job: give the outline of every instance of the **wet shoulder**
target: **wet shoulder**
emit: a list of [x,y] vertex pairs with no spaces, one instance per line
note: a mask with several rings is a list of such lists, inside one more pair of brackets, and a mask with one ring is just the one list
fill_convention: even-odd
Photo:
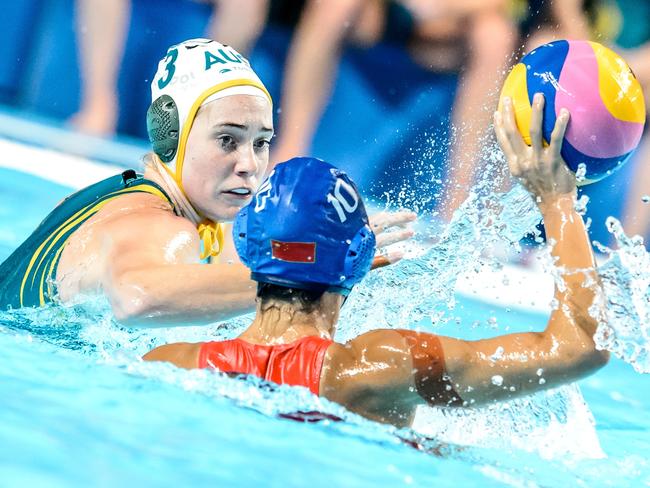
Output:
[[194,225],[188,220],[175,214],[170,203],[155,195],[144,193],[134,193],[123,195],[105,205],[93,218],[87,225],[96,229],[104,227],[110,232],[115,232],[121,229],[127,229],[137,233],[145,232],[151,235],[158,235],[162,237],[168,234],[174,235],[179,232],[186,232],[197,233]]
[[408,346],[401,335],[396,331],[388,329],[378,329],[361,335],[345,343],[333,343],[327,350],[324,365],[327,373],[346,374],[345,371],[359,371],[359,368],[372,367],[373,364],[379,364],[397,366],[401,367],[411,362]]

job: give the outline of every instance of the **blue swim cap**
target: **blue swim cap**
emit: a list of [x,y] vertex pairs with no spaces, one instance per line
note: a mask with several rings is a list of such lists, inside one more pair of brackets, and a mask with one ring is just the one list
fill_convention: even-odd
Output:
[[375,236],[369,226],[365,207],[356,187],[346,173],[323,161],[313,158],[294,158],[277,166],[263,184],[250,204],[239,212],[233,226],[233,236],[236,248],[242,262],[251,269],[252,280],[283,286],[309,290],[324,290],[337,292],[345,295],[369,272],[375,252]]

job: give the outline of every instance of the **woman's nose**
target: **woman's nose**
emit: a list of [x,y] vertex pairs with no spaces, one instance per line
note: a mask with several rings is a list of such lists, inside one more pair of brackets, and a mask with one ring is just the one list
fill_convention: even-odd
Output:
[[244,150],[242,150],[238,156],[235,166],[235,173],[242,175],[249,175],[254,174],[259,170],[259,165],[252,145]]

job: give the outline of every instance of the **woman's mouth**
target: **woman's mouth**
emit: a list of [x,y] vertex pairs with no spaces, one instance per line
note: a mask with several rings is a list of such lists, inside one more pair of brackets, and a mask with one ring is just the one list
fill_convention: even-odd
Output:
[[230,190],[223,192],[226,194],[236,198],[246,198],[250,197],[253,193],[251,189],[243,187],[238,187],[240,188],[234,188]]

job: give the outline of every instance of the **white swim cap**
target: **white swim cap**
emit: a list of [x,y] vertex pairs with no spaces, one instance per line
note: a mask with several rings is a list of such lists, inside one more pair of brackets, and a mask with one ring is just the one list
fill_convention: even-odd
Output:
[[199,108],[204,104],[223,97],[242,94],[266,97],[272,104],[270,95],[245,58],[232,48],[208,39],[199,38],[185,41],[169,48],[165,57],[160,60],[157,71],[151,83],[152,103],[147,114],[147,129],[154,150],[167,165],[168,169],[182,190],[182,171],[186,145],[191,128]]

